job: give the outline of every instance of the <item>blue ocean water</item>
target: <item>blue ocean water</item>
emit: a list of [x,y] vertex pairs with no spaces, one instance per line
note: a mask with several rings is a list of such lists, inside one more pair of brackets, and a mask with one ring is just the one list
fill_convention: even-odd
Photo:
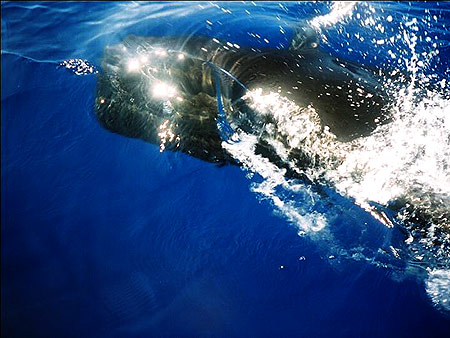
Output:
[[[447,189],[450,129],[448,95],[450,40],[450,4],[446,2],[380,2],[358,3],[346,9],[329,2],[163,2],[1,2],[2,246],[1,330],[4,337],[330,337],[444,337],[450,334],[449,299],[449,248],[445,244],[436,252],[426,246],[406,246],[400,232],[388,227],[353,202],[361,196],[360,185],[353,184],[345,197],[335,192],[319,209],[328,221],[324,231],[308,232],[307,221],[317,209],[294,222],[289,209],[277,207],[271,194],[259,193],[258,169],[243,170],[236,166],[217,166],[178,152],[160,151],[160,146],[110,133],[99,126],[94,113],[96,74],[77,75],[60,65],[63,61],[81,59],[98,68],[106,46],[116,44],[131,34],[145,36],[201,35],[245,46],[286,48],[292,35],[292,25],[305,18],[320,28],[325,51],[377,68],[397,64],[401,71],[416,73],[417,81],[431,86],[425,100],[417,103],[414,118],[407,121],[406,101],[400,105],[408,140],[423,132],[414,122],[432,128],[421,114],[440,120],[430,148],[438,150],[443,171],[419,163],[421,172],[430,173],[429,186]],[[369,164],[376,168],[379,180],[388,175],[374,164],[391,154],[387,143]],[[294,193],[282,201],[304,205],[308,202]],[[384,246],[393,250],[389,257],[379,252]],[[413,185],[412,174],[398,180]],[[365,143],[361,157],[372,149]],[[386,191],[376,190],[376,198]]]

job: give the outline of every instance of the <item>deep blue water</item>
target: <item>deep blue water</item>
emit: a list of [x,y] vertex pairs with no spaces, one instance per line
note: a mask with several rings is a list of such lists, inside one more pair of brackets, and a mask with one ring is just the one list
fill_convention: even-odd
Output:
[[[426,292],[423,279],[415,275],[398,275],[395,269],[378,267],[365,261],[352,260],[332,261],[320,241],[297,235],[298,229],[274,211],[274,207],[251,191],[246,173],[236,166],[220,167],[180,153],[160,152],[158,146],[107,132],[97,123],[94,111],[96,75],[78,76],[57,65],[60,61],[79,58],[99,66],[105,46],[118,42],[130,34],[163,36],[191,33],[258,47],[268,43],[248,32],[267,38],[271,47],[288,42],[289,24],[330,12],[330,3],[196,3],[143,3],[1,2],[2,42],[1,68],[2,236],[2,337],[326,337],[443,337],[450,334],[450,316],[434,306]],[[448,79],[450,3],[380,3],[372,3],[374,17],[391,15],[395,20],[385,23],[393,30],[400,30],[398,23],[437,16],[427,28],[440,47],[440,56],[431,61],[429,72],[437,75],[437,81]],[[322,47],[336,54],[371,65],[383,65],[390,60],[387,48],[371,47],[352,37],[361,27],[350,20],[326,30],[330,42]],[[386,234],[380,225],[361,210],[349,207],[351,215],[344,216],[341,224],[352,223],[355,229],[361,219],[374,226],[372,242]],[[386,34],[369,25],[362,33],[366,42]],[[344,229],[339,232],[348,246],[352,246],[352,233]],[[393,52],[409,54],[405,44],[398,41]],[[352,52],[340,44],[351,39]],[[354,9],[364,13],[368,9],[361,3]],[[280,25],[285,27],[286,34],[280,33]]]

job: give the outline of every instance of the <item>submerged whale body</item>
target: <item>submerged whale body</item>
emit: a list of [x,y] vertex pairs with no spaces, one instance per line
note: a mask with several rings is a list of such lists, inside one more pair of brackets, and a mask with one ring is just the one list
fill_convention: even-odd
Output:
[[[101,65],[102,71],[99,75],[95,108],[98,120],[104,128],[127,137],[138,138],[161,146],[161,150],[167,149],[181,151],[207,161],[219,163],[236,163],[222,146],[224,136],[220,129],[219,119],[224,119],[228,127],[255,134],[261,133],[267,118],[255,112],[244,98],[247,93],[257,89],[262,93],[276,93],[302,108],[313,108],[320,119],[319,123],[339,140],[345,142],[369,134],[381,123],[387,120],[386,109],[388,102],[382,79],[378,72],[353,62],[332,56],[318,48],[318,40],[310,30],[299,29],[288,50],[266,48],[256,49],[203,37],[143,37],[131,36],[117,44],[106,48]],[[280,161],[267,143],[259,142],[259,151],[276,163]],[[296,147],[289,156],[302,158],[301,149]]]

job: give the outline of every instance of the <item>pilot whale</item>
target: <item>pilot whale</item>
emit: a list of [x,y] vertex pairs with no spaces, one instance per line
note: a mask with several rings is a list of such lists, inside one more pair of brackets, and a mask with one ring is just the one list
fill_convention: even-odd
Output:
[[[390,103],[382,77],[379,71],[333,55],[321,50],[317,33],[311,28],[300,26],[294,31],[294,36],[288,49],[266,48],[252,48],[212,38],[191,36],[177,37],[146,37],[130,36],[116,45],[108,46],[105,50],[98,79],[95,107],[96,116],[103,127],[115,133],[160,145],[162,150],[180,151],[204,160],[217,163],[237,163],[222,146],[224,135],[219,122],[225,122],[225,126],[241,129],[251,133],[256,125],[264,123],[263,117],[259,116],[243,98],[250,91],[259,89],[266,93],[275,92],[293,102],[300,107],[312,107],[318,114],[321,125],[335,135],[338,141],[346,142],[369,134],[381,123],[388,121],[387,107]],[[282,162],[267,143],[260,142],[258,151],[282,166]],[[299,156],[299,149],[292,149],[292,156]]]
[[[246,165],[226,145],[237,141],[234,136],[242,133],[256,136],[254,155],[263,157],[282,170],[287,178],[300,179],[319,188],[322,183],[332,187],[336,183],[321,177],[311,177],[307,172],[309,168],[329,170],[328,163],[335,162],[333,170],[340,165],[339,151],[343,149],[344,156],[354,144],[372,134],[375,129],[391,122],[392,94],[387,83],[406,80],[401,73],[398,78],[389,77],[390,72],[372,68],[331,54],[321,49],[317,32],[307,26],[297,26],[288,48],[252,48],[213,38],[196,36],[160,37],[148,37],[130,36],[115,45],[106,47],[98,76],[95,111],[98,120],[105,129],[124,136],[143,140],[158,145],[161,150],[180,151],[203,160],[221,165],[228,164]],[[433,211],[413,196],[390,201],[387,207],[406,222],[431,229],[433,224],[443,224],[448,230],[448,214],[438,207]],[[281,109],[283,105],[295,107],[281,121],[275,121],[273,116],[261,112],[249,93],[257,93],[266,101],[274,97],[281,98],[271,109]],[[277,127],[277,123],[290,127],[290,135],[305,132],[315,133],[316,140],[293,142]],[[391,220],[377,208],[370,206],[369,211],[385,225],[392,226]],[[302,127],[302,121],[313,121],[313,126]],[[283,144],[283,152],[279,153],[276,142]],[[307,144],[318,149],[306,148]],[[323,163],[320,154],[325,154]]]

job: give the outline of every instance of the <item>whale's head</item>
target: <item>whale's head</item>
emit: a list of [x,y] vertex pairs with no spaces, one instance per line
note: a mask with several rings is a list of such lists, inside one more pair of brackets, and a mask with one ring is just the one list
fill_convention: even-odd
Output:
[[221,162],[228,159],[221,146],[221,140],[217,130],[217,99],[215,94],[213,69],[208,61],[197,56],[193,56],[168,39],[151,40],[146,38],[130,37],[120,43],[106,48],[102,63],[102,71],[98,76],[97,94],[95,106],[97,117],[102,126],[111,131],[128,137],[137,138],[160,145],[161,151],[166,149],[183,151],[193,156],[213,162]]

